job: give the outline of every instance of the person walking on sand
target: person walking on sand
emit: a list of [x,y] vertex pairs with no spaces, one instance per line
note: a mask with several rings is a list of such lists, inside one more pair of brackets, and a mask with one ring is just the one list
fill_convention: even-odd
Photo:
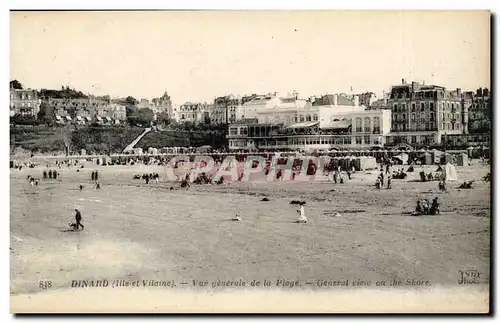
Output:
[[83,231],[84,228],[84,225],[81,223],[82,219],[82,217],[81,212],[77,209],[75,209],[75,214],[76,226],[76,230],[78,230],[81,225]]
[[297,222],[298,223],[307,223],[307,219],[305,215],[305,211],[304,204],[302,203],[299,210],[296,211],[299,213],[299,218]]
[[97,179],[95,182],[95,188],[96,190],[100,190],[100,183]]

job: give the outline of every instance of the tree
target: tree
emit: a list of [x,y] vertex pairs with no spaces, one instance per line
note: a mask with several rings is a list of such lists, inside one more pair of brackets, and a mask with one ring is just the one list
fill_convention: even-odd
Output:
[[154,113],[151,109],[147,108],[142,108],[144,109],[139,109],[138,114],[138,121],[142,124],[149,124],[154,121]]
[[162,124],[166,124],[166,125],[171,123],[171,120],[167,112],[165,111],[159,114],[158,114],[157,118],[157,122]]
[[52,125],[55,121],[54,110],[52,106],[43,101],[40,106],[40,109],[37,116],[38,121],[44,123],[48,125]]
[[138,102],[134,97],[130,96],[129,96],[125,99],[125,103],[128,105],[135,106]]
[[138,112],[138,108],[133,105],[126,105],[126,116],[128,117],[137,116]]
[[15,79],[11,81],[10,82],[10,87],[14,89],[18,89],[22,90],[23,88],[22,84],[16,79]]

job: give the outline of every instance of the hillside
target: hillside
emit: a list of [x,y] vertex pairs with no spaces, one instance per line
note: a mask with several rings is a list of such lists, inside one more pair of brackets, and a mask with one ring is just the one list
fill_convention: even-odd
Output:
[[159,132],[151,131],[142,138],[136,146],[145,149],[152,147],[158,148],[167,147],[190,147],[188,146],[197,147],[207,145],[209,145],[217,149],[224,145],[225,137],[222,133],[197,132],[173,131],[165,131]]
[[[61,153],[65,151],[65,138],[70,143],[70,152],[78,154],[82,149],[86,149],[88,154],[95,154],[119,153],[140,134],[145,130],[139,127],[79,127],[69,128],[38,126],[34,127],[23,127],[17,126],[10,128],[10,140],[11,150],[18,147],[39,153]],[[180,147],[210,145],[216,148],[224,144],[224,134],[220,133],[177,131],[150,132],[143,137],[136,146],[145,149],[152,147],[159,148],[176,146]]]

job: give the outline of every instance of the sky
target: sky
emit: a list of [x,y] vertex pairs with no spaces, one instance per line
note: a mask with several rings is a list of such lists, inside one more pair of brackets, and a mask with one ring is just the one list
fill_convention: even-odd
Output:
[[490,86],[490,14],[486,11],[197,11],[155,11],[103,12],[10,12],[10,76],[29,88],[60,88],[62,84],[96,95],[108,94],[114,97],[132,96],[138,99],[158,97],[167,91],[176,105],[189,101],[212,101],[217,96],[231,94],[240,95],[275,92],[284,93],[298,92],[300,97],[330,93],[375,92],[379,97],[404,78],[407,82],[416,81],[469,90]]

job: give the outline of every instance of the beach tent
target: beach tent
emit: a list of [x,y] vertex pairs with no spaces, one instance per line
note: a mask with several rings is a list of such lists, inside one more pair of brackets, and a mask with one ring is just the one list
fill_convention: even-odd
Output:
[[405,153],[401,153],[401,154],[394,156],[393,159],[395,159],[399,161],[399,164],[404,165],[402,164],[407,164],[408,162],[408,154]]
[[468,155],[464,153],[460,153],[460,154],[455,155],[455,159],[457,167],[458,166],[468,166]]
[[458,180],[456,170],[454,166],[450,163],[447,163],[442,167],[442,171],[446,181],[454,181]]
[[447,153],[443,153],[443,155],[441,157],[440,163],[444,165],[445,164],[449,163],[451,164],[455,164],[455,159],[453,155],[449,153],[445,152]]
[[378,167],[376,158],[371,156],[363,156],[359,158],[358,157],[359,163],[359,169],[357,167],[356,170],[362,170],[362,171],[372,169],[377,169]]
[[432,163],[434,164],[439,163],[441,162],[441,158],[443,154],[443,152],[435,149],[434,148],[431,152],[431,153],[433,157]]

